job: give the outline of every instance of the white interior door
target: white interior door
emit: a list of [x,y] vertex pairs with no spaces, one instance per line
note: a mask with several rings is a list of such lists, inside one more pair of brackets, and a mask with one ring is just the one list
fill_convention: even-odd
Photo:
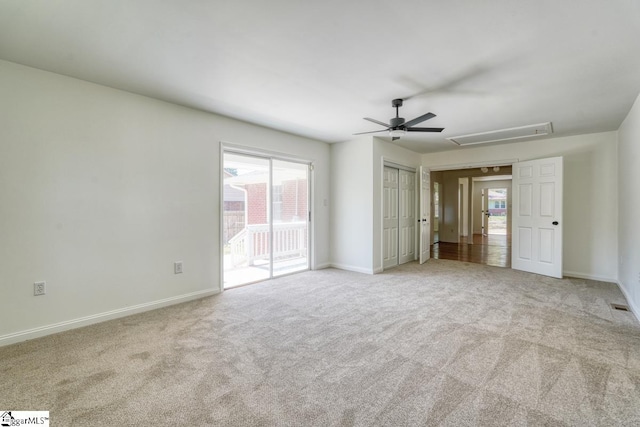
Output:
[[562,278],[563,223],[562,219],[563,167],[563,157],[556,157],[516,163],[513,167],[513,185],[512,194],[513,199],[512,226],[512,268],[558,278]]
[[421,166],[419,169],[419,184],[420,204],[419,215],[420,231],[419,254],[419,260],[421,264],[427,261],[430,257],[430,178],[430,174],[425,167]]
[[388,167],[384,167],[383,172],[383,268],[388,268],[398,265],[398,243],[399,229],[398,208],[399,200],[398,196],[399,190],[399,170]]
[[399,170],[399,229],[400,233],[399,238],[399,264],[401,264],[415,260],[416,244],[416,214],[415,173],[403,170]]

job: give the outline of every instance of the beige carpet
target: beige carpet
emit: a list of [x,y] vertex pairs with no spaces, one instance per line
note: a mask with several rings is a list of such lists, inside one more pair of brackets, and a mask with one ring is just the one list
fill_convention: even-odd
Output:
[[631,314],[611,310],[609,303],[626,303],[616,285],[578,279],[558,280],[500,268],[435,259],[424,265],[410,263],[374,277],[331,269],[305,273],[228,291],[224,294],[7,347],[0,348],[0,410],[49,410],[53,426],[175,425],[186,426],[223,425],[235,426],[272,425],[292,426],[527,425],[640,425],[640,326]]

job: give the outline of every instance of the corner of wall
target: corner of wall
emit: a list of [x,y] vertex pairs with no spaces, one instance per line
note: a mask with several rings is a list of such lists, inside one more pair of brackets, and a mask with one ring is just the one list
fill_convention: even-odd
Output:
[[640,321],[640,307],[636,304],[634,300],[629,294],[625,288],[621,283],[620,281],[617,281],[616,284],[623,294],[631,311],[637,320]]
[[618,173],[617,177],[618,189],[618,210],[617,214],[618,224],[618,284],[637,318],[640,314],[640,224],[637,220],[638,212],[640,212],[640,192],[638,186],[640,179],[640,171],[636,160],[640,158],[640,96],[639,94],[632,107],[617,132],[617,147]]

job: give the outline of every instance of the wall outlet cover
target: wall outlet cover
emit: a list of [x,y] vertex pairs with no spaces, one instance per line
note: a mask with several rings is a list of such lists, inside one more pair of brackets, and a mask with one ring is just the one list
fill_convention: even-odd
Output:
[[181,261],[177,261],[175,262],[174,263],[174,274],[179,274],[183,273],[183,262]]
[[34,285],[34,296],[38,296],[45,295],[46,293],[46,283],[47,282],[44,281],[40,282],[35,282]]

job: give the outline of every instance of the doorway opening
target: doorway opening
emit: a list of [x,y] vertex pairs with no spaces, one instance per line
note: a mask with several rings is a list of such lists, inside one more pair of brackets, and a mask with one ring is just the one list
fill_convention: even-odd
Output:
[[223,154],[223,205],[222,210],[223,222],[222,239],[223,283],[224,289],[256,282],[279,276],[309,269],[309,164],[279,159],[272,157],[226,151]]
[[437,171],[432,171],[432,177],[438,181],[439,198],[438,203],[444,213],[438,226],[438,241],[434,241],[433,250],[434,258],[458,260],[502,267],[511,267],[510,201],[511,183],[511,166],[501,166]]
[[507,188],[488,188],[482,190],[483,204],[483,218],[484,222],[483,227],[484,235],[498,235],[507,236],[507,212],[508,206],[507,202],[508,190]]

